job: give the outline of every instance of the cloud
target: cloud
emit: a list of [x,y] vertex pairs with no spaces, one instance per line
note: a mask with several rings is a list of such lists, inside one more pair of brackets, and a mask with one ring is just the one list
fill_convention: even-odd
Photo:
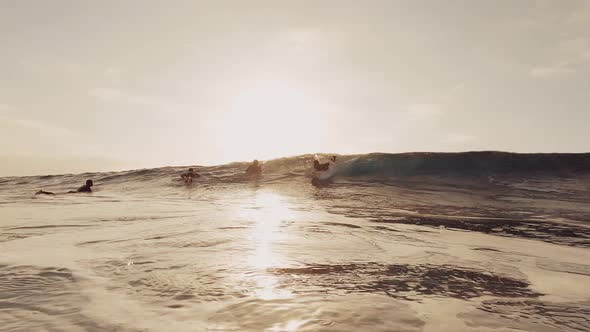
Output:
[[107,88],[93,88],[87,93],[91,96],[107,102],[119,102],[124,103],[139,104],[148,105],[151,103],[146,99],[141,97],[133,96],[123,91],[115,89]]
[[69,129],[42,122],[20,117],[16,114],[16,107],[6,104],[0,104],[0,120],[2,124],[8,127],[16,127],[20,129],[30,129],[41,132],[45,136],[71,136],[75,134]]
[[6,113],[13,112],[16,108],[13,106],[6,104],[0,104],[0,113]]
[[531,75],[538,78],[557,77],[573,74],[579,71],[581,67],[590,65],[590,28],[590,2],[586,2],[580,7],[573,7],[570,14],[559,20],[560,32],[559,40],[548,50],[552,53],[551,57],[555,60],[553,64],[534,67],[531,71]]
[[291,46],[298,50],[302,50],[311,46],[316,46],[319,40],[319,31],[313,30],[295,29],[291,29],[293,30],[288,31],[286,35],[287,36],[286,40]]
[[88,91],[89,96],[95,97],[104,101],[118,101],[125,97],[124,96],[124,95],[121,91],[107,88],[94,88]]
[[40,132],[43,136],[66,137],[73,136],[76,134],[69,129],[38,121],[22,118],[15,117],[6,115],[0,115],[0,120],[9,126],[14,127],[18,127],[22,129],[28,129]]
[[433,104],[426,103],[422,104],[416,104],[410,105],[407,109],[408,114],[412,119],[417,120],[435,119],[442,115],[442,106],[438,104]]
[[538,62],[531,65],[529,73],[532,77],[541,79],[558,78],[574,75],[582,71],[582,67],[590,65],[590,18],[590,1],[584,1],[574,2],[543,1],[537,2],[537,6],[528,11],[525,20],[529,23],[525,26],[529,32],[544,37],[537,40],[542,48],[538,49],[534,56],[539,57]]
[[580,49],[572,54],[564,56],[561,61],[556,64],[547,66],[539,66],[532,68],[530,73],[532,77],[541,78],[559,77],[574,74],[583,66],[590,64],[590,46]]
[[554,63],[555,64],[538,66],[532,68],[530,74],[534,77],[540,78],[559,77],[574,74],[583,66],[590,64],[590,38],[570,38],[561,41],[553,48],[553,57],[557,59]]
[[128,104],[148,107],[155,110],[166,112],[176,112],[186,108],[185,105],[169,103],[152,98],[142,97],[144,96],[133,95],[121,90],[109,88],[94,88],[88,91],[88,95],[103,101],[104,102]]
[[536,67],[532,68],[530,73],[533,77],[540,78],[547,78],[564,76],[575,73],[575,70],[566,66],[562,66],[556,65],[558,66],[544,66]]
[[88,67],[85,65],[77,62],[71,61],[73,62],[69,62],[63,63],[63,67],[66,72],[73,74],[83,74],[88,73]]
[[576,8],[572,12],[566,20],[565,23],[580,26],[586,28],[588,23],[590,22],[590,3],[586,0],[582,5],[582,7]]
[[104,77],[112,81],[113,81],[117,82],[121,80],[122,72],[121,68],[110,66],[112,67],[107,67],[104,71]]

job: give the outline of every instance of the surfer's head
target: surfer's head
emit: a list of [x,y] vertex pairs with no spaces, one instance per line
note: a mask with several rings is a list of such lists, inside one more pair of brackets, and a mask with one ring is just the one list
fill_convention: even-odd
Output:
[[193,168],[189,168],[188,171],[188,173],[192,174],[193,172],[194,174],[194,169]]
[[259,163],[259,162],[256,158],[253,162],[254,165],[258,165]]
[[88,187],[92,187],[93,185],[93,181],[89,179],[86,181],[86,186]]
[[336,156],[332,156],[331,160],[334,162],[336,161]]

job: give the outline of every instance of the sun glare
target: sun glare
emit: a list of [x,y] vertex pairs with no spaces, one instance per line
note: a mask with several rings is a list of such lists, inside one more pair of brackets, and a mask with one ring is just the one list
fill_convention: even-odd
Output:
[[325,124],[325,118],[318,115],[319,105],[305,90],[290,82],[283,80],[258,80],[244,85],[235,95],[228,100],[227,109],[221,113],[220,118],[210,121],[212,133],[219,148],[223,149],[226,161],[247,160],[254,158],[265,159],[288,155],[301,154],[314,149],[313,144],[321,139],[324,135],[321,129]]

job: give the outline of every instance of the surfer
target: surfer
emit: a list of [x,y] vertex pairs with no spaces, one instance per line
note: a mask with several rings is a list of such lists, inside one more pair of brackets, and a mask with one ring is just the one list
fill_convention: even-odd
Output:
[[197,178],[201,176],[199,175],[201,174],[195,173],[193,168],[189,168],[187,172],[181,175],[181,179],[184,180],[185,184],[189,184],[192,183],[193,178]]
[[262,169],[258,160],[254,160],[249,166],[246,170],[246,174],[250,176],[254,176],[259,175],[262,173]]
[[67,193],[88,193],[92,192],[93,181],[89,179],[88,179],[85,184],[85,185],[82,186],[75,191],[70,191]]
[[[92,191],[93,181],[89,179],[88,179],[85,184],[76,190],[69,191],[66,193],[91,193]],[[34,194],[37,195],[42,195],[40,194],[49,195],[56,195],[55,193],[42,190],[39,190],[39,191]]]
[[331,168],[335,166],[336,156],[332,156],[328,162],[326,163],[320,163],[318,159],[316,158],[313,163],[315,171],[326,171]]

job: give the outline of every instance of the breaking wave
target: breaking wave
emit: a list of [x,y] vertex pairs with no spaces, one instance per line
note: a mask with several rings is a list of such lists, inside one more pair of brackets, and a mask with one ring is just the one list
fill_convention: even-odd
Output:
[[[417,178],[421,177],[436,178],[462,178],[481,179],[485,181],[492,181],[496,178],[509,177],[564,177],[590,174],[590,153],[568,154],[524,154],[489,151],[482,152],[438,153],[404,153],[396,154],[376,153],[357,155],[339,155],[334,180],[367,181],[385,181],[389,179]],[[158,168],[111,172],[0,178],[0,189],[12,189],[23,185],[31,188],[71,189],[82,184],[85,179],[90,178],[100,187],[111,186],[118,186],[123,190],[153,188],[159,186],[169,187],[183,185],[177,176],[189,166],[177,167],[168,166]],[[257,181],[261,183],[283,181],[287,182],[297,178],[304,179],[311,176],[311,164],[314,154],[308,154],[297,156],[266,160],[263,165],[264,176]],[[205,184],[229,184],[250,181],[244,172],[248,162],[236,162],[225,165],[211,166],[194,166],[202,176],[197,183]],[[330,155],[324,154],[319,156],[326,161]]]

